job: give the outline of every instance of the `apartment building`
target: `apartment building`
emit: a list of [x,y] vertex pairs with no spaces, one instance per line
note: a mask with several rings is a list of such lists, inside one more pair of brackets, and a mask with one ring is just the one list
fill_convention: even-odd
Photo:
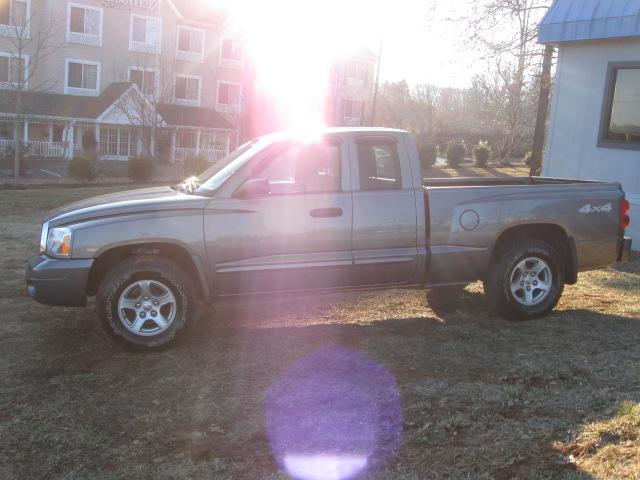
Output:
[[342,59],[334,63],[331,76],[332,82],[330,93],[330,102],[328,114],[328,122],[334,126],[362,126],[371,121],[374,88],[377,60],[377,55],[367,48],[361,48],[355,51],[351,52]]
[[[30,156],[71,158],[92,135],[103,159],[124,159],[147,150],[174,160],[202,153],[213,161],[233,149],[239,140],[246,84],[246,61],[241,37],[225,30],[223,17],[213,10],[205,11],[189,0],[0,0],[0,155],[13,148],[14,137],[26,143]],[[16,131],[17,114],[21,123]]]

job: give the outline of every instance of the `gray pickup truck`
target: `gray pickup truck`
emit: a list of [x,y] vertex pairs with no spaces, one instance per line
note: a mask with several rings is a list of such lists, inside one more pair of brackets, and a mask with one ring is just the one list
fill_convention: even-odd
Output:
[[231,295],[338,289],[422,286],[429,288],[448,287],[482,280],[489,305],[508,319],[534,318],[550,312],[558,302],[565,284],[575,284],[579,271],[599,268],[628,258],[632,242],[623,235],[629,222],[627,201],[619,184],[547,178],[423,179],[419,157],[411,136],[405,131],[377,128],[326,129],[314,137],[285,133],[267,135],[245,144],[200,175],[173,187],[148,188],[94,197],[53,210],[42,224],[40,255],[29,263],[26,275],[28,296],[48,305],[85,306],[88,297],[95,296],[101,324],[114,339],[130,345],[152,348],[168,344],[194,319],[196,304]]

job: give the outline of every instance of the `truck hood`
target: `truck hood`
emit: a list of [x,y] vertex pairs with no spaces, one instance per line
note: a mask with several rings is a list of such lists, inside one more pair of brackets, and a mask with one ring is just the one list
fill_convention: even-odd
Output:
[[65,205],[50,212],[44,220],[49,221],[51,226],[55,226],[111,216],[132,214],[157,211],[202,209],[211,198],[183,193],[166,186],[125,191],[93,197]]

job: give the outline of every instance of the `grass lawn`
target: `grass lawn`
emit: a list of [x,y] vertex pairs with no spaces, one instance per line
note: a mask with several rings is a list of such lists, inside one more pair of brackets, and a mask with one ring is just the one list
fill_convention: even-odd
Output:
[[118,188],[0,190],[0,417],[0,479],[100,478],[127,479],[217,478],[285,479],[273,458],[265,427],[265,399],[271,387],[293,363],[327,345],[360,353],[381,364],[396,380],[402,408],[402,444],[398,452],[373,478],[602,479],[640,478],[640,256],[624,267],[581,274],[579,285],[567,287],[556,313],[543,319],[515,324],[493,316],[484,308],[481,284],[473,284],[453,303],[429,296],[435,308],[430,307],[424,291],[414,290],[337,294],[220,303],[202,311],[196,328],[169,351],[146,354],[125,353],[102,337],[92,309],[49,308],[25,298],[23,274],[26,260],[37,252],[40,217],[53,206]]

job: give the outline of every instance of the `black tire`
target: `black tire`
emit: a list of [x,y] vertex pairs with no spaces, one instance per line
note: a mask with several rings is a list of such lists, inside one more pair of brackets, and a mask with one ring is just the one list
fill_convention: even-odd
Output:
[[[96,305],[102,328],[112,340],[124,346],[138,350],[156,349],[165,346],[175,340],[196,318],[196,292],[192,281],[185,271],[172,261],[156,256],[136,256],[125,260],[110,270],[105,276],[99,287],[96,297]],[[149,281],[151,288],[163,293],[162,286],[170,291],[173,297],[163,296],[172,300],[169,304],[170,314],[166,315],[172,319],[164,330],[156,323],[157,334],[153,332],[153,328],[147,328],[143,334],[137,334],[126,327],[118,305],[123,293],[127,289],[133,289],[135,295],[135,283]],[[160,309],[165,307],[153,307],[148,302],[144,305],[152,309],[139,329],[142,333],[145,325],[152,325],[157,321],[149,316],[157,308],[156,317],[165,318]],[[134,319],[140,319],[134,310],[125,310],[125,318],[133,313]],[[141,296],[140,301],[144,303]]]
[[[508,247],[498,252],[484,282],[485,297],[490,308],[500,315],[511,320],[524,320],[540,317],[545,315],[555,308],[563,292],[565,275],[562,261],[556,249],[548,243],[541,240],[518,240]],[[524,260],[529,258],[540,259],[548,265],[552,282],[547,294],[538,304],[526,305],[517,300],[516,293],[512,293],[511,286],[517,266]]]

